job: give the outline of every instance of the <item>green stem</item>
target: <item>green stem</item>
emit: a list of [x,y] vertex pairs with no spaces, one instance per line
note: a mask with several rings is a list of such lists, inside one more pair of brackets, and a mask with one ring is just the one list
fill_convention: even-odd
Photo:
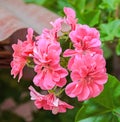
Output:
[[54,93],[54,92],[53,88],[52,90],[48,90],[48,93]]
[[56,95],[57,96],[59,96],[65,89],[64,88],[60,90]]
[[53,89],[55,91],[57,87],[56,85]]
[[26,63],[27,66],[31,68],[35,68],[33,67],[35,66],[28,63]]

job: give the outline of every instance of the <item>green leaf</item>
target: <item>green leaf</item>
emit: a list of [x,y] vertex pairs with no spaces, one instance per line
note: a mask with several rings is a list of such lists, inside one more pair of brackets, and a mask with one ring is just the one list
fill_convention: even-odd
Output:
[[116,47],[116,53],[119,57],[120,55],[120,41],[119,41]]
[[[57,0],[57,7],[59,11],[58,12],[59,15],[64,16],[63,8],[66,7],[72,7],[71,4],[68,3],[67,0]],[[54,10],[55,12],[57,11],[55,10]]]
[[118,37],[119,39],[120,35],[120,20],[118,19],[119,20],[114,20],[106,24],[102,24],[100,25],[101,39],[103,42],[106,41],[113,41],[115,37]]
[[75,119],[75,122],[119,122],[120,116],[120,83],[114,76],[110,75],[109,76],[108,81],[105,85],[104,91],[97,97],[89,100],[85,102],[84,103],[83,105],[78,112]]
[[[92,11],[90,12],[85,15],[87,19],[89,25],[92,26],[93,26],[99,23],[100,11],[98,10],[94,11]],[[88,18],[89,18],[89,19],[88,20]]]
[[66,1],[60,0],[57,1],[59,9],[63,11],[63,9],[66,5],[66,7],[70,7],[71,5],[65,0]]
[[70,0],[67,0],[69,4],[73,5],[72,6],[76,11],[77,12],[83,12],[85,8],[86,2],[86,0],[72,0],[74,1]]
[[119,2],[120,2],[119,0],[102,0],[102,2],[99,7],[103,9],[114,10]]
[[112,50],[105,44],[102,44],[102,47],[105,59],[107,59],[111,57],[113,53],[112,54]]
[[99,23],[99,19],[101,11],[97,10],[94,10],[85,12],[84,13],[79,15],[79,22],[83,24],[88,24],[90,26],[94,26]]
[[91,101],[86,101],[88,102],[85,102],[83,106],[80,110],[81,111],[78,111],[75,122],[118,122],[117,117],[111,113],[111,111],[106,109],[106,108],[96,103]]

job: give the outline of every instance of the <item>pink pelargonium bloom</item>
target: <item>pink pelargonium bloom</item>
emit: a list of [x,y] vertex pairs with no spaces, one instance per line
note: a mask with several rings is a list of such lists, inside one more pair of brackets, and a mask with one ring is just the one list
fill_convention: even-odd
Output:
[[97,54],[93,56],[87,55],[83,55],[82,57],[76,56],[74,62],[73,69],[71,74],[71,78],[73,82],[69,83],[66,88],[65,90],[67,95],[71,97],[77,97],[79,101],[83,101],[88,99],[94,97],[98,96],[102,91],[104,87],[104,85],[107,81],[107,77],[105,65],[105,61],[102,55]]
[[63,19],[61,18],[56,19],[54,22],[50,22],[50,23],[53,27],[53,29],[57,32],[61,30],[62,28]]
[[53,94],[51,94],[53,93],[49,94],[45,97],[47,97],[47,103],[50,107],[50,111],[51,109],[53,114],[61,113],[65,113],[67,108],[69,109],[73,109],[74,107],[70,105],[63,101],[62,101]]
[[42,39],[47,41],[51,43],[57,42],[57,34],[55,29],[49,29],[45,28],[44,30],[43,28],[42,34],[36,37],[36,40],[41,40]]
[[97,48],[99,48],[101,46],[100,35],[98,31],[94,28],[90,28],[89,26],[85,25],[77,24],[76,29],[70,32],[69,36],[72,42],[74,43],[74,47],[78,49],[79,51],[79,49],[83,49],[84,50],[94,48],[92,49]]
[[[31,100],[35,100],[34,104],[35,104],[38,109],[41,109],[42,107],[46,108],[44,107],[47,106],[47,103],[45,95],[43,95],[39,93],[31,86],[29,88],[30,92]],[[38,107],[38,105],[39,105],[39,106]]]
[[66,78],[65,78],[68,74],[67,70],[59,66],[53,67],[47,67],[43,66],[41,69],[41,66],[37,65],[35,68],[35,70],[37,73],[38,74],[34,77],[33,81],[35,85],[40,87],[40,88],[44,90],[48,90],[52,89],[55,85],[61,87],[63,87],[66,83]]
[[76,26],[77,21],[75,11],[72,9],[68,7],[64,7],[64,12],[66,16],[65,21],[66,23],[70,25],[72,30],[74,30]]
[[18,57],[14,57],[16,58],[13,58],[13,60],[10,65],[11,65],[12,69],[11,70],[11,75],[15,75],[14,76],[15,79],[16,77],[19,73],[18,81],[20,81],[20,80],[23,75],[23,69],[27,61],[25,58]]
[[34,43],[33,38],[33,29],[32,28],[28,28],[28,31],[27,29],[28,34],[26,35],[27,41],[26,39],[23,43],[23,47],[24,51],[22,51],[22,55],[27,57],[32,55],[33,53],[33,47]]
[[55,43],[51,43],[48,41],[43,39],[39,39],[39,41],[37,41],[37,42],[34,46],[33,52],[34,56],[34,61],[36,64],[41,66],[41,67],[45,66],[48,67],[48,66],[50,67],[55,66],[59,63],[60,59],[60,55],[62,51],[61,46],[60,48],[60,43],[56,42]]
[[92,54],[102,54],[102,51],[100,47],[101,46],[100,35],[98,31],[94,28],[90,28],[89,26],[85,25],[83,25],[77,24],[76,29],[70,32],[69,36],[72,42],[73,42],[73,47],[74,45],[75,50],[68,49],[64,52],[64,56],[71,56],[76,53],[83,54],[89,53]]
[[13,61],[11,63],[12,71],[11,69],[11,74],[14,75],[14,78],[19,74],[18,82],[20,80],[22,76],[22,72],[24,67],[27,62],[27,58],[31,55],[33,54],[33,45],[34,43],[32,39],[33,35],[33,31],[30,27],[28,30],[28,32],[27,37],[26,35],[27,40],[22,42],[23,41],[18,40],[18,43],[17,44],[13,44],[12,47],[14,52],[13,55]]
[[49,43],[48,41],[44,40],[39,40],[38,45],[35,45],[34,50],[34,61],[36,65],[34,69],[37,74],[34,78],[33,81],[35,85],[40,87],[41,89],[45,90],[49,90],[51,89],[56,85],[60,87],[64,86],[66,83],[66,78],[65,78],[68,74],[67,70],[63,68],[59,65],[60,59],[61,48],[59,43],[58,42],[54,43]]
[[68,67],[70,71],[73,63],[74,63],[74,59],[76,55],[84,55],[88,54],[92,56],[93,55],[97,54],[101,54],[102,56],[103,52],[100,46],[101,46],[100,35],[98,31],[94,28],[90,28],[89,26],[85,25],[83,25],[77,24],[76,29],[70,32],[69,36],[73,44],[73,47],[76,49],[68,49],[64,51],[63,56],[66,57],[71,57],[68,63]]
[[34,105],[35,103],[35,106],[39,109],[43,108],[45,110],[52,110],[53,115],[54,114],[67,112],[66,111],[67,107],[68,109],[72,109],[74,107],[70,105],[63,101],[62,101],[58,98],[52,93],[46,95],[42,95],[35,90],[32,86],[29,87],[31,98],[31,100],[35,100]]
[[46,29],[48,28],[43,29],[42,34],[36,37],[36,40],[42,39],[47,40],[50,42],[56,42],[58,37],[57,33],[58,35],[58,30],[59,32],[62,28],[63,19],[61,18],[56,19],[54,22],[50,22],[50,24],[54,27],[51,29]]

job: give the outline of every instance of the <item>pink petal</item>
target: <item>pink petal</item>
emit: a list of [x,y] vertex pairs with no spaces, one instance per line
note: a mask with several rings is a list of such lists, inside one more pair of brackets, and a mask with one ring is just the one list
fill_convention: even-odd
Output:
[[38,74],[34,77],[33,82],[35,85],[41,87],[42,85],[42,81],[43,83],[42,78],[44,76],[43,72],[39,72],[39,74]]
[[68,96],[73,98],[76,97],[76,93],[73,92],[76,87],[78,84],[78,82],[73,82],[71,83],[70,83],[66,86],[65,91],[65,92]]
[[76,16],[75,11],[72,9],[68,7],[64,7],[64,12],[66,15],[67,16],[72,17],[70,18],[75,18]]
[[32,28],[28,28],[27,32],[28,30],[28,35],[26,37],[28,41],[32,41],[33,33],[33,29]]
[[57,107],[53,107],[52,112],[55,116],[59,111],[59,108]]
[[72,81],[76,82],[80,81],[80,76],[79,71],[74,71],[71,73],[71,77]]
[[52,74],[52,79],[56,82],[60,81],[60,74],[56,72],[53,71]]
[[57,70],[59,71],[57,71],[61,78],[63,78],[67,76],[68,74],[67,70],[64,68],[61,67]]
[[72,42],[74,43],[78,43],[78,39],[79,40],[76,35],[77,35],[75,29],[73,32],[72,30],[69,34],[69,36]]
[[50,22],[50,24],[54,27],[52,28],[56,30],[54,31],[60,31],[61,29],[61,25],[63,21],[63,19],[61,18],[56,19],[54,22]]
[[92,39],[89,44],[89,47],[100,47],[101,45],[101,41],[95,38],[96,39]]
[[72,67],[74,63],[74,58],[75,60],[74,56],[70,58],[68,62],[68,69],[70,70],[74,69]]
[[102,91],[103,89],[103,85],[98,85],[93,83],[92,85],[91,83],[91,88],[93,91],[93,95],[92,93],[90,97],[95,97],[99,95]]
[[68,49],[64,51],[63,56],[66,57],[74,56],[76,53],[76,51],[74,50]]
[[43,84],[43,88],[41,89],[48,90],[52,89],[55,85],[55,83],[52,78],[52,75],[48,70],[45,75],[43,81],[42,79]]
[[42,100],[38,100],[40,99],[37,100],[34,102],[35,106],[39,109],[41,109],[44,105],[42,102]]
[[35,90],[32,86],[29,86],[30,93],[31,99],[32,100],[36,100],[38,98],[39,99],[43,99],[43,95],[42,95]]
[[84,84],[83,88],[81,92],[77,97],[78,97],[78,101],[83,101],[88,99],[90,92],[89,88],[88,88],[87,84]]
[[101,85],[106,83],[108,78],[107,74],[106,73],[102,74],[104,73],[100,74],[97,74],[99,75],[94,77],[94,82]]
[[58,81],[60,82],[56,82],[56,86],[61,87],[63,87],[66,83],[67,82],[66,78],[62,78]]

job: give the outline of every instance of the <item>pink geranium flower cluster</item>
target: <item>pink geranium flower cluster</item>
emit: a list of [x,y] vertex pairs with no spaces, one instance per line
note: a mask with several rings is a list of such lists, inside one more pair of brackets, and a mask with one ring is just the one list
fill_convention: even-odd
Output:
[[13,55],[13,61],[11,63],[12,71],[11,69],[11,74],[14,75],[14,78],[19,74],[18,82],[20,80],[23,74],[23,69],[27,62],[28,58],[28,56],[29,58],[32,53],[33,55],[33,43],[34,43],[32,39],[33,37],[33,31],[30,27],[28,30],[28,33],[26,37],[28,39],[23,42],[20,40],[19,39],[17,44],[13,44],[12,47],[14,52]]
[[36,92],[36,90],[31,86],[30,85],[29,90],[30,90],[31,100],[35,100],[35,102],[34,102],[37,108],[39,109],[43,108],[45,110],[52,110],[53,115],[54,114],[57,114],[59,112],[63,113],[66,112],[66,108],[72,109],[74,107],[70,105],[65,102],[60,100],[60,99],[55,96],[56,95],[52,93],[45,95],[41,95],[40,93]]
[[[98,96],[104,89],[104,85],[107,81],[107,75],[105,65],[105,61],[101,47],[100,36],[98,31],[94,28],[90,28],[89,26],[85,25],[78,24],[74,10],[70,8],[65,7],[64,9],[65,17],[56,19],[54,22],[50,22],[52,29],[45,28],[42,33],[42,34],[36,37],[34,35],[35,41],[33,41],[33,30],[30,28],[28,29],[27,40],[22,42],[23,41],[18,40],[18,43],[12,46],[14,51],[13,56],[13,60],[11,63],[12,71],[11,69],[11,74],[14,75],[14,79],[19,74],[19,81],[22,76],[22,72],[25,65],[33,67],[36,74],[33,80],[34,85],[38,87],[42,90],[46,90],[47,92],[46,94],[42,94],[37,92],[32,86],[29,87],[31,98],[31,100],[34,100],[35,106],[39,109],[51,110],[53,114],[61,113],[66,112],[66,108],[71,109],[74,107],[59,99],[64,89],[66,94],[67,95],[72,98],[77,97],[78,101],[82,101],[90,99],[90,98]],[[66,24],[71,29],[66,32],[62,27],[63,24]],[[63,47],[66,43],[70,46],[68,50],[66,46],[63,53]],[[70,74],[71,82],[70,80],[68,84],[66,77]]]

